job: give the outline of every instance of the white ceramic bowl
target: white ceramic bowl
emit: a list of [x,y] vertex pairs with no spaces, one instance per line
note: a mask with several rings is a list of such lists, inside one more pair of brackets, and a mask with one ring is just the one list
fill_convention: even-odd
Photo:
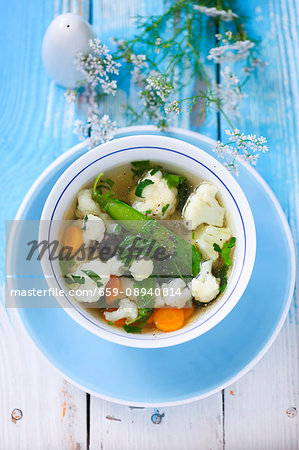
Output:
[[[256,237],[254,221],[247,199],[237,182],[227,170],[215,159],[200,149],[188,143],[172,138],[149,135],[142,135],[117,139],[99,146],[89,151],[72,164],[59,178],[49,195],[42,213],[39,237],[40,241],[47,238],[50,242],[58,238],[58,226],[54,226],[61,221],[80,188],[93,181],[99,172],[104,172],[116,166],[136,160],[148,159],[160,162],[168,168],[192,174],[214,184],[218,187],[224,205],[230,216],[237,242],[234,254],[234,263],[227,287],[223,295],[202,314],[195,318],[190,324],[175,332],[155,334],[148,333],[139,335],[129,334],[120,328],[110,326],[102,321],[97,320],[83,308],[67,293],[63,296],[57,296],[58,302],[73,319],[92,333],[110,341],[128,346],[145,348],[164,347],[182,343],[197,337],[206,332],[219,323],[234,307],[241,297],[249,281],[254,264],[256,248]],[[47,258],[42,258],[42,266],[49,285],[56,290],[65,287],[57,261],[51,261]]]

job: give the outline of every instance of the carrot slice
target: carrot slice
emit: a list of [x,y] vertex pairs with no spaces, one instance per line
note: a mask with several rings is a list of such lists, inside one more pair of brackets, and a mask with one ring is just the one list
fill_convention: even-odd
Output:
[[154,309],[154,312],[152,314],[148,319],[146,323],[148,325],[152,325],[154,322],[154,317],[156,309],[155,311]]
[[109,305],[113,304],[120,296],[121,294],[122,284],[121,279],[115,276],[111,276],[111,277],[106,286],[106,304]]
[[183,309],[171,308],[160,308],[155,312],[154,317],[154,321],[156,326],[158,330],[166,332],[176,331],[182,327],[184,323],[184,314]]
[[63,246],[72,248],[72,253],[74,253],[80,248],[83,243],[83,232],[78,226],[72,225],[67,228],[66,229],[63,236]]
[[114,325],[117,326],[121,326],[125,325],[125,324],[127,320],[126,318],[122,318],[124,319],[120,319],[114,322]]
[[187,319],[193,314],[194,310],[194,305],[192,304],[193,305],[189,308],[183,308],[183,309],[185,320]]

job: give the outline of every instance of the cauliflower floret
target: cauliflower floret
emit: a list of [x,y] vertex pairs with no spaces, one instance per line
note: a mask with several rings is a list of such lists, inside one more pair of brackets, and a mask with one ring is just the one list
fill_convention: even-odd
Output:
[[167,283],[163,283],[161,287],[163,299],[166,305],[171,306],[169,307],[183,308],[189,300],[191,300],[192,295],[190,289],[182,279],[178,278],[172,280]]
[[204,223],[221,227],[223,224],[225,209],[220,205],[215,197],[218,191],[218,188],[210,183],[204,182],[198,186],[196,190],[189,197],[183,211],[183,217],[189,224],[189,229],[195,230],[200,224]]
[[84,283],[76,283],[76,282],[71,285],[71,288],[74,292],[74,297],[78,302],[91,303],[98,301],[101,296],[102,288],[97,286],[96,282],[86,274],[86,273],[79,269],[75,272],[70,275],[74,280],[77,277],[84,278]]
[[212,273],[212,260],[201,263],[201,268],[200,272],[198,276],[192,280],[192,294],[196,300],[201,302],[206,303],[212,300],[216,297],[219,292],[219,280],[214,277]]
[[132,301],[127,298],[125,298],[119,301],[119,308],[115,311],[110,312],[106,311],[104,313],[106,321],[107,320],[113,322],[117,321],[117,320],[125,318],[129,320],[133,320],[137,319],[138,315],[138,308],[135,302]]
[[83,241],[86,243],[92,240],[96,240],[96,241],[100,242],[103,240],[105,232],[105,226],[104,221],[100,218],[92,214],[88,214],[83,220],[83,224],[82,229],[84,230],[83,233]]
[[77,206],[76,215],[78,218],[82,218],[90,214],[97,216],[101,215],[101,209],[98,203],[93,200],[92,197],[92,190],[91,188],[89,189],[82,189],[82,190],[78,192],[77,197],[78,202]]
[[122,278],[121,276],[122,287],[122,291],[126,297],[130,299],[131,300],[137,301],[137,295],[135,295],[134,286],[134,281],[129,277],[123,276]]
[[112,258],[106,261],[106,263],[109,267],[111,275],[120,276],[124,273],[124,265],[122,261],[115,256],[112,257]]
[[91,271],[93,272],[100,277],[100,281],[102,285],[102,289],[104,288],[110,279],[111,270],[110,269],[109,264],[103,262],[99,260],[94,260],[84,263],[80,266],[80,270],[83,271]]
[[[162,290],[159,284],[157,282],[155,285],[155,289],[153,298],[154,304],[153,306],[156,308],[161,308],[165,306],[165,302],[163,298]],[[156,295],[157,294],[159,295]]]
[[196,244],[199,249],[206,260],[207,259],[214,261],[219,257],[219,253],[214,250],[213,245],[215,242],[222,249],[224,243],[228,241],[232,235],[232,230],[228,227],[223,227],[221,228],[210,225],[201,225],[198,230],[196,230],[194,238],[195,238]]
[[167,184],[167,181],[164,179],[161,170],[152,175],[151,176],[150,171],[139,181],[143,181],[146,179],[151,181],[154,183],[145,187],[142,192],[142,198],[136,197],[132,207],[143,213],[147,213],[147,217],[154,217],[160,219],[166,219],[174,213],[178,202],[178,190],[174,187],[170,189]]
[[130,268],[130,271],[132,275],[136,281],[141,281],[147,278],[152,274],[153,270],[153,261],[151,260],[140,259],[135,261],[134,261]]

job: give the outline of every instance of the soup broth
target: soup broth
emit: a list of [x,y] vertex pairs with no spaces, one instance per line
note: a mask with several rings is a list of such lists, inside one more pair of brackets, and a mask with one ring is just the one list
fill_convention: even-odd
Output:
[[[187,173],[183,173],[171,166],[149,161],[139,161],[117,167],[105,172],[94,186],[95,180],[81,189],[74,202],[66,212],[65,219],[74,221],[71,226],[79,228],[83,245],[96,242],[100,247],[112,239],[119,241],[121,246],[126,240],[126,236],[122,235],[123,223],[119,215],[122,211],[134,221],[137,216],[144,223],[150,220],[158,234],[162,231],[167,237],[169,232],[168,221],[184,220],[189,228],[191,239],[184,239],[184,235],[178,235],[177,239],[185,241],[181,245],[192,252],[192,277],[188,279],[178,276],[163,283],[153,269],[156,263],[145,257],[137,258],[126,266],[118,253],[113,258],[106,260],[79,262],[74,255],[75,263],[71,272],[65,275],[68,280],[67,287],[90,286],[99,288],[99,298],[75,298],[93,317],[113,327],[123,327],[125,331],[142,333],[171,332],[189,324],[208,309],[221,297],[226,288],[233,263],[235,240],[229,212],[225,208],[218,190],[214,185]],[[150,302],[143,308],[137,297],[122,287],[130,282],[131,287],[148,285],[144,297],[151,296]],[[177,287],[172,299],[161,290],[163,285],[165,290],[167,285]],[[148,288],[159,286],[161,295],[156,295],[155,289]],[[62,243],[66,240],[67,229],[63,233]],[[173,255],[173,261],[179,256]],[[106,302],[103,308],[103,301],[104,297]],[[114,226],[115,232],[111,232]]]

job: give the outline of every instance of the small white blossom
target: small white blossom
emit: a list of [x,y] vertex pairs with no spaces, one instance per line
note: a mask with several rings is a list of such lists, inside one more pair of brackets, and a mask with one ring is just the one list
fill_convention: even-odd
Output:
[[75,103],[77,98],[77,92],[74,90],[69,89],[67,90],[66,90],[64,94],[66,99],[69,103]]
[[210,49],[209,54],[207,58],[213,61],[218,64],[229,61],[239,61],[245,59],[250,55],[250,51],[255,45],[255,43],[249,40],[239,40],[232,43],[229,43],[227,39],[222,39],[221,43],[222,44],[214,48]]
[[102,88],[104,93],[115,95],[117,87],[116,81],[111,79],[111,75],[118,75],[120,64],[114,61],[106,45],[102,44],[99,39],[90,39],[89,44],[92,52],[84,56],[82,52],[77,55],[74,61],[77,67],[85,76],[85,83],[89,83],[93,87],[100,85]]
[[180,108],[179,103],[177,100],[173,100],[175,101],[171,102],[170,106],[165,106],[165,112],[168,113],[174,112],[175,114],[179,115],[179,114],[181,111],[181,106]]
[[237,14],[233,13],[231,9],[227,10],[220,10],[215,7],[209,7],[198,5],[193,5],[193,8],[203,14],[210,17],[217,18],[215,17],[221,18],[224,22],[228,22],[234,20],[232,19],[239,18]]
[[118,49],[123,50],[126,48],[127,44],[127,42],[123,39],[118,39],[114,37],[112,38],[111,39],[112,42]]
[[109,115],[104,115],[100,118],[98,114],[94,113],[87,117],[87,123],[84,125],[82,121],[78,120],[75,121],[73,130],[74,134],[78,135],[80,140],[86,140],[89,148],[93,148],[100,143],[103,143],[112,140],[117,130],[116,126],[116,122],[110,120]]
[[231,40],[232,38],[232,30],[231,32],[230,30],[225,33],[225,34],[228,40]]
[[133,52],[130,56],[130,62],[131,62],[133,66],[133,70],[131,72],[132,78],[135,83],[139,86],[143,86],[145,84],[146,76],[142,71],[143,70],[148,68],[148,65],[146,61],[146,57],[144,54],[140,54],[136,55]]
[[160,48],[161,42],[162,42],[161,38],[157,38],[155,42],[156,47],[155,51],[158,55],[159,54],[161,49]]
[[241,100],[247,96],[243,93],[241,89],[241,85],[239,80],[231,71],[229,67],[225,67],[225,68],[221,73],[222,80],[221,84],[215,84],[214,89],[214,95],[219,102],[222,108],[233,117],[234,116],[239,116],[238,106]]
[[243,160],[254,165],[255,165],[258,159],[260,153],[264,153],[268,151],[268,147],[266,146],[267,140],[263,136],[259,137],[255,135],[245,135],[236,128],[232,131],[226,129],[226,133],[229,137],[229,143],[225,144],[219,140],[216,145],[213,149],[218,155],[220,157],[226,160],[225,164],[228,169],[238,174],[238,168],[236,164],[236,160]]
[[260,66],[260,68],[264,68],[264,66],[268,63],[263,62],[260,58],[252,58],[250,62],[251,62],[250,66],[243,67],[243,72],[249,75],[250,74],[255,70],[257,66]]
[[149,118],[155,122],[159,127],[163,129],[166,125],[165,112],[165,104],[174,88],[172,84],[168,81],[166,77],[162,75],[158,72],[151,72],[149,76],[146,78],[144,87],[138,93],[139,97],[143,103],[147,114]]
[[164,76],[160,75],[156,76],[149,76],[146,81],[147,83],[146,89],[153,92],[164,102],[166,101],[169,95],[173,88],[173,87],[167,80]]

